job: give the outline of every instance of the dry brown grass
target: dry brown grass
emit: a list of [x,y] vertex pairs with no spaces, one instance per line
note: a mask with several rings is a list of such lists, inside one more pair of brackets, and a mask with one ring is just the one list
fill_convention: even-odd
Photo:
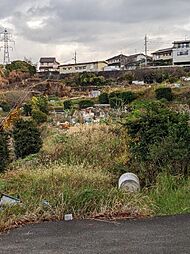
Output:
[[[118,190],[117,187],[112,185],[112,176],[108,173],[102,170],[94,168],[90,166],[70,166],[62,164],[59,165],[53,164],[47,168],[42,165],[35,169],[31,167],[27,169],[23,167],[18,170],[8,172],[1,176],[0,185],[0,191],[15,196],[19,196],[23,204],[19,206],[3,208],[5,209],[0,212],[0,231],[19,226],[28,223],[37,223],[42,221],[61,220],[64,218],[64,214],[68,213],[72,213],[76,219],[79,218],[93,218],[104,215],[108,218],[117,214],[126,214],[126,217],[148,216],[152,213],[149,207],[149,201],[148,197],[141,194],[136,194],[132,195]],[[47,200],[51,206],[43,206],[43,200]]]

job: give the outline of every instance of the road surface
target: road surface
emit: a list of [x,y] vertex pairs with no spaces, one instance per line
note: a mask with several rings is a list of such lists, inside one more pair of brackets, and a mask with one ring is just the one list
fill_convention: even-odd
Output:
[[98,254],[106,254],[110,253],[121,254],[136,254],[140,253],[147,254],[190,254],[190,215],[180,215],[182,216],[161,217],[139,220],[135,220],[119,221],[115,223],[111,222],[103,222],[91,220],[64,222],[51,222],[34,225],[30,225],[10,231],[11,232],[0,236],[0,254],[25,254],[29,253],[36,254]]

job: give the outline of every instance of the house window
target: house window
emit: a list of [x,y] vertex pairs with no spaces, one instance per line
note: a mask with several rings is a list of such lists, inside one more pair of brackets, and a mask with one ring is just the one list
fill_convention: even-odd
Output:
[[177,52],[177,56],[183,56],[188,55],[188,50],[184,51]]

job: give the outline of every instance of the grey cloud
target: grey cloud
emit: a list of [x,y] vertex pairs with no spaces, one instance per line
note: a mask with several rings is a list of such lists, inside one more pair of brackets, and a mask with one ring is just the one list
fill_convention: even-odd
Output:
[[[118,0],[116,1],[110,0],[37,0],[32,2],[28,0],[1,0],[0,5],[1,13],[0,18],[9,17],[10,22],[15,26],[15,31],[17,35],[35,43],[42,43],[48,45],[64,44],[70,42],[75,42],[88,47],[94,51],[98,49],[102,52],[124,48],[129,49],[133,49],[137,47],[140,51],[143,46],[143,37],[146,32],[159,38],[168,35],[168,39],[173,40],[172,36],[181,37],[186,30],[176,30],[176,25],[182,25],[190,22],[189,16],[190,8],[189,0]],[[40,28],[32,29],[28,24],[29,21],[43,18],[44,25]],[[158,40],[162,43],[162,38]]]

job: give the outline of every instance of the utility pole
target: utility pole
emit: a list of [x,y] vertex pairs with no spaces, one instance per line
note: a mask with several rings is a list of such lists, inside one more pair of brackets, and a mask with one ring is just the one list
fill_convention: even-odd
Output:
[[73,59],[76,65],[77,63],[77,52],[75,50],[74,58]]
[[148,50],[148,38],[146,34],[145,36],[145,45],[144,43],[145,47],[145,66],[147,66],[147,62]]
[[10,63],[11,62],[10,60],[10,56],[9,49],[12,49],[13,51],[13,47],[9,46],[10,41],[11,42],[15,43],[13,42],[15,41],[11,40],[11,35],[6,28],[5,30],[4,28],[4,31],[0,33],[0,43],[1,41],[4,45],[0,47],[0,48],[4,50],[4,54],[3,63],[5,65]]

